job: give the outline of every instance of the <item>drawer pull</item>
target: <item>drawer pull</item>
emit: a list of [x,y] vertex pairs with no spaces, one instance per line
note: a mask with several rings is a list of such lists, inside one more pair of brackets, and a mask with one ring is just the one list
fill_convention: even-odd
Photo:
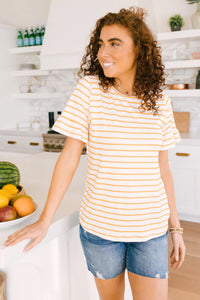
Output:
[[190,156],[192,154],[188,153],[184,153],[176,152],[176,155],[179,156]]
[[37,142],[30,142],[29,145],[32,146],[38,146],[40,144]]
[[16,144],[18,142],[14,141],[7,141],[8,144]]

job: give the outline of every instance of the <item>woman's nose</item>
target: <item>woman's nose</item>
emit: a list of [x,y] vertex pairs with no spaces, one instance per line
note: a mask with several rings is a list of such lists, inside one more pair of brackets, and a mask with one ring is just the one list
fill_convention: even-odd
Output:
[[109,57],[111,53],[110,54],[110,50],[109,47],[104,46],[100,48],[99,51],[100,54],[102,58],[104,58]]

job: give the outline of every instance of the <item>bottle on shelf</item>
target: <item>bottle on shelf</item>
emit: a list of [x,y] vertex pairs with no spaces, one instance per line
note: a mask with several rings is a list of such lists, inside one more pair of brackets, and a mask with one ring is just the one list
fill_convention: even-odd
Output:
[[29,29],[25,28],[24,35],[24,46],[26,47],[30,45],[29,36],[28,30]]
[[33,28],[30,29],[29,41],[29,45],[31,46],[35,46],[36,45],[35,40],[35,36]]
[[41,45],[41,37],[39,27],[37,26],[35,30],[35,44],[38,45],[36,46]]
[[200,70],[198,70],[198,74],[196,78],[196,89],[200,89]]
[[43,42],[45,31],[45,26],[42,26],[40,30],[41,42],[42,45],[43,43]]
[[23,39],[22,30],[20,29],[18,30],[17,43],[18,48],[19,47],[23,47]]

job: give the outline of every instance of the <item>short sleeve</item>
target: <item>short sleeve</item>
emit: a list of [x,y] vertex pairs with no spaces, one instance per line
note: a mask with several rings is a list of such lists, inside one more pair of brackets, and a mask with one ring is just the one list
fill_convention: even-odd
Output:
[[160,150],[166,150],[175,147],[176,142],[180,142],[180,140],[181,140],[179,131],[176,126],[175,122],[174,117],[171,100],[169,96],[167,95],[165,95],[165,102],[164,115],[162,129],[162,142]]
[[88,142],[89,120],[89,105],[91,93],[91,85],[90,81],[89,76],[84,76],[78,83],[74,91],[68,101],[62,113],[59,117],[54,124],[53,129],[55,131],[70,137],[72,137],[80,140],[87,144]]

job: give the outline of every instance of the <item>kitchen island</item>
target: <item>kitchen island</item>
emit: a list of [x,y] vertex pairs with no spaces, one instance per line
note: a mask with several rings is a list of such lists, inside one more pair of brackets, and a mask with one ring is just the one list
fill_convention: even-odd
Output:
[[43,241],[29,252],[22,252],[29,241],[25,240],[14,246],[6,248],[3,244],[9,234],[37,220],[45,204],[53,170],[59,154],[55,153],[42,152],[33,154],[5,152],[0,152],[0,160],[14,162],[18,167],[21,174],[21,180],[20,184],[25,188],[27,195],[31,195],[38,206],[38,208],[34,216],[23,222],[0,230],[0,270],[6,273],[7,279],[7,294],[8,300],[50,300],[85,299],[90,300],[98,299],[93,280],[86,268],[78,233],[79,211],[81,200],[84,193],[85,181],[87,173],[87,155],[81,155],[80,162],[70,186],[63,199],[57,211],[47,234]]

